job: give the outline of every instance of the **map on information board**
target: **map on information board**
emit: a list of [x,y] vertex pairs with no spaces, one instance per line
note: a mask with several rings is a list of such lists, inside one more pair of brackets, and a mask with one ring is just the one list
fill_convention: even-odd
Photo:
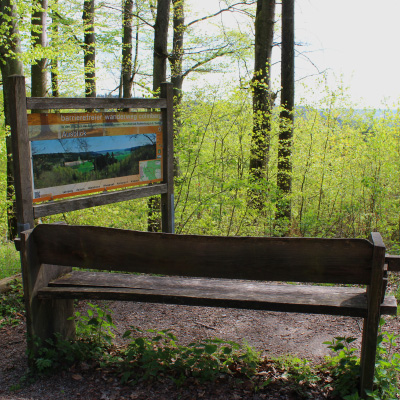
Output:
[[48,200],[161,181],[162,177],[162,159],[163,155],[161,113],[155,112],[111,112],[109,113],[37,114],[28,114],[28,127],[31,150],[34,202]]

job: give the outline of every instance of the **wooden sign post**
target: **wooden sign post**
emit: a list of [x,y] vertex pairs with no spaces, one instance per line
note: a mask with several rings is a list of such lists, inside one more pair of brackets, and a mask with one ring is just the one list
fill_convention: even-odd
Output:
[[[162,232],[174,233],[173,142],[173,92],[171,83],[162,83],[160,98],[147,99],[91,98],[26,98],[25,78],[21,76],[10,76],[10,100],[11,131],[18,233],[26,231],[20,247],[28,336],[29,340],[36,336],[46,337],[46,332],[59,332],[63,338],[73,338],[75,334],[73,299],[38,299],[37,288],[71,271],[72,267],[35,263],[33,236],[29,235],[36,218],[161,194]],[[106,165],[129,163],[133,154],[139,154],[144,147],[142,139],[146,136],[151,141],[153,160],[136,161],[143,164],[134,166],[136,175],[127,178],[123,185],[118,184],[120,176],[115,176],[110,180],[108,176],[98,181],[90,180],[85,192],[85,180],[82,189],[66,180],[57,188],[40,185],[35,179],[45,170],[56,171],[50,163],[56,159],[58,169],[81,177],[106,175],[110,169],[104,168],[104,160]],[[132,120],[146,113],[119,113],[119,109],[151,109],[151,116],[158,115],[153,109],[161,109],[161,123],[157,122],[156,132],[144,135],[145,123],[138,122],[134,124]],[[113,146],[101,149],[97,142],[96,151],[87,150],[92,143],[81,136],[92,136],[105,143],[126,143],[130,140],[136,143],[122,150],[115,157]],[[67,110],[115,110],[110,113],[98,113],[48,114],[50,110]],[[28,123],[28,110],[46,110],[46,114],[37,114],[35,126]],[[86,150],[80,153],[74,145],[74,136],[78,136]],[[106,114],[109,119],[106,123],[95,124],[87,121],[101,119]],[[31,154],[35,136],[40,139],[35,155]],[[60,143],[69,148],[63,155],[57,147]],[[81,154],[89,155],[92,159],[84,162],[80,159]],[[82,163],[86,163],[86,170],[74,172]],[[125,131],[139,133],[124,139]],[[92,190],[91,183],[98,189],[96,194],[88,193]],[[75,124],[70,121],[85,121],[84,125]],[[89,195],[79,196],[79,189]],[[46,189],[35,191],[35,185]],[[34,156],[37,160],[41,161],[35,167]],[[43,192],[51,192],[47,199]],[[43,160],[48,163],[44,169]],[[143,169],[137,174],[138,167]],[[95,170],[93,174],[86,171]],[[29,348],[35,349],[32,343]]]
[[[174,233],[173,171],[173,99],[172,84],[163,82],[161,89],[161,97],[148,99],[144,98],[133,99],[105,98],[27,98],[25,90],[25,79],[21,76],[11,76],[11,83],[10,108],[11,114],[11,129],[18,228],[20,232],[34,227],[34,219],[46,216],[134,199],[156,195],[161,195],[162,232]],[[105,109],[109,110],[128,109],[161,109],[161,124],[159,128],[162,133],[162,139],[157,150],[160,154],[155,154],[161,164],[162,178],[156,179],[152,184],[136,186],[143,183],[139,180],[123,190],[109,191],[122,185],[108,183],[106,188],[97,183],[98,190],[96,194],[85,196],[76,197],[80,192],[71,190],[64,192],[76,196],[68,199],[67,195],[57,195],[65,199],[56,201],[47,201],[37,204],[34,194],[33,174],[34,166],[32,162],[31,144],[47,142],[34,142],[30,136],[29,131],[42,129],[42,136],[55,135],[53,139],[57,139],[57,129],[61,129],[62,125],[53,114],[54,125],[48,122],[51,118],[42,114],[38,114],[38,126],[29,126],[27,113],[29,109],[42,110],[60,110]],[[108,138],[122,138],[124,129],[130,132],[135,132],[145,129],[144,123],[137,122],[135,127],[129,126],[129,122],[112,123],[106,121],[102,124],[85,123],[94,131],[101,129],[108,131],[113,129],[119,133],[112,132]],[[101,113],[92,114],[82,113],[82,118],[77,114],[72,114],[76,120],[86,120],[94,115],[101,119]],[[135,117],[135,113],[128,114],[114,112],[114,121],[121,117],[128,119]],[[104,139],[108,133],[98,133],[91,133],[99,139]],[[65,143],[72,137],[75,132],[67,131],[65,135]],[[40,127],[40,121],[46,121],[46,127]],[[58,130],[60,143],[62,138]],[[60,121],[68,119],[60,117]],[[69,126],[76,126],[71,122]],[[80,138],[76,140],[87,140]]]

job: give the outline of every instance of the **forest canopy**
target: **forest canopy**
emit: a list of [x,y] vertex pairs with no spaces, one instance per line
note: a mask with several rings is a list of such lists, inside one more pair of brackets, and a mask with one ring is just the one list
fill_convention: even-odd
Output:
[[[380,231],[393,253],[400,250],[400,175],[400,119],[398,110],[361,110],[349,100],[348,90],[340,85],[328,87],[322,73],[319,86],[307,87],[307,79],[295,83],[307,95],[298,99],[292,112],[293,117],[289,176],[291,180],[290,191],[284,192],[279,184],[279,153],[282,116],[280,72],[280,50],[282,42],[282,9],[275,1],[219,1],[220,9],[209,13],[198,12],[185,0],[129,0],[104,2],[92,0],[36,0],[28,1],[1,0],[1,22],[0,55],[2,78],[0,149],[0,187],[2,199],[9,199],[0,203],[1,237],[7,238],[7,214],[12,203],[10,196],[10,166],[7,162],[9,129],[7,77],[13,74],[25,74],[28,95],[40,97],[157,96],[160,82],[167,80],[173,82],[175,105],[175,155],[177,166],[175,181],[175,232],[220,235],[279,235],[339,237],[367,237],[371,231]],[[96,224],[146,230],[148,205],[145,199],[110,206],[73,212],[61,217],[69,223]],[[271,33],[261,41],[271,54],[261,61],[261,67],[257,68],[257,34],[268,29]],[[285,204],[291,205],[289,218],[278,218],[277,210]],[[316,90],[320,93],[318,102],[313,100]],[[55,216],[43,220],[59,220],[61,216]],[[264,99],[263,105],[259,107],[256,99]],[[112,162],[98,170],[114,167]],[[273,2],[275,9],[266,9]]]

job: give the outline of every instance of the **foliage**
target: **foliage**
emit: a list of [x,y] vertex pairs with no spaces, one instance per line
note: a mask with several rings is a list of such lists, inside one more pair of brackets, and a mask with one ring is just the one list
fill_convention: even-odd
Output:
[[[374,384],[376,389],[372,392],[368,392],[368,395],[375,400],[388,400],[400,398],[399,389],[398,391],[400,380],[400,356],[398,353],[394,353],[393,349],[399,336],[385,331],[378,336],[378,342],[376,360],[376,369],[374,379]],[[382,327],[385,321],[381,318],[380,326]]]
[[111,329],[115,328],[110,311],[89,303],[89,308],[86,315],[79,312],[75,313],[77,332],[77,340],[70,340],[62,339],[59,334],[52,338],[42,341],[36,337],[29,339],[33,341],[33,352],[27,355],[29,356],[32,373],[44,374],[48,374],[56,370],[67,369],[77,362],[88,361],[97,359],[101,359],[106,356],[107,350],[110,346],[114,335]]
[[6,138],[9,134],[8,129],[4,125],[4,118],[3,99],[0,95],[0,194],[2,201],[0,201],[0,236],[3,240],[0,242],[4,242],[7,236],[7,208],[9,204],[6,198],[7,183],[6,174],[7,153],[6,144]]
[[[290,198],[292,205],[291,235],[311,237],[368,237],[371,231],[380,231],[389,250],[393,254],[400,252],[399,224],[398,217],[400,210],[400,146],[398,130],[400,115],[396,112],[384,112],[354,109],[346,100],[346,93],[332,93],[327,90],[326,97],[321,103],[299,107],[296,111],[293,156],[293,190]],[[175,141],[176,156],[179,161],[180,173],[175,179],[175,225],[177,233],[188,234],[273,236],[278,228],[275,220],[276,206],[281,197],[276,185],[276,176],[278,120],[275,113],[272,119],[270,158],[264,181],[254,183],[249,178],[250,143],[252,122],[251,113],[251,97],[247,91],[220,89],[214,85],[187,94],[180,110],[183,124]],[[88,224],[146,230],[146,202],[140,199],[131,202],[72,212],[62,216],[68,223]],[[249,189],[266,193],[266,203],[262,213],[247,206]],[[43,222],[60,220],[60,216],[43,218]]]
[[306,359],[301,359],[297,357],[285,356],[286,357],[281,357],[274,360],[277,368],[280,368],[285,376],[290,377],[297,383],[304,382],[317,382],[320,378],[316,373],[315,369],[311,366],[310,362]]
[[[221,373],[231,374],[232,370],[248,376],[254,373],[260,360],[259,354],[246,344],[242,346],[234,342],[217,339],[210,339],[184,346],[177,344],[177,339],[169,330],[157,331],[151,329],[144,332],[132,326],[122,337],[130,342],[121,349],[115,348],[112,344],[114,326],[110,311],[89,303],[89,308],[86,315],[79,312],[75,313],[77,332],[77,340],[65,340],[58,335],[43,342],[36,338],[32,338],[35,350],[29,355],[33,373],[47,374],[60,369],[66,369],[79,362],[95,360],[103,366],[111,367],[120,375],[122,382],[131,382],[138,379],[147,379],[154,378],[162,373],[168,373],[177,384],[181,384],[189,375],[197,378],[202,381],[213,380]],[[154,334],[151,338],[143,337],[143,333]]]
[[321,392],[325,390],[323,387],[324,378],[321,374],[317,367],[312,365],[308,360],[299,358],[294,356],[287,355],[287,356],[280,357],[265,361],[257,369],[267,373],[261,386],[264,387],[276,381],[282,382],[285,386],[290,387],[292,391],[296,393],[302,398],[308,398],[308,392],[313,390],[317,387],[319,387]]
[[[334,394],[338,394],[346,400],[355,400],[360,399],[357,391],[359,383],[359,360],[354,353],[357,350],[348,346],[356,339],[353,338],[337,337],[331,342],[325,342],[331,350],[337,353],[335,356],[327,359],[326,367],[331,375],[334,379],[332,385],[334,389]],[[377,400],[392,400],[400,398],[398,392],[400,373],[400,354],[392,352],[399,336],[382,331],[378,338],[378,342],[376,358],[374,382],[374,391],[367,391],[367,395],[372,399]],[[385,321],[381,319],[380,325],[381,329]]]
[[[196,343],[192,343],[186,346],[178,344],[176,336],[168,330],[156,331],[151,329],[145,332],[155,335],[150,338],[134,336],[145,333],[136,327],[131,327],[132,329],[125,332],[123,338],[131,340],[120,357],[118,367],[123,382],[134,381],[138,379],[145,379],[154,378],[163,373],[170,374],[176,384],[182,384],[189,375],[195,377],[202,381],[214,380],[221,373],[231,373],[234,364],[240,364],[240,371],[247,376],[254,372],[259,361],[259,355],[248,346],[243,347],[233,341],[224,341],[220,339],[209,339]],[[138,374],[138,368],[142,373]]]
[[0,279],[12,276],[20,272],[21,270],[19,253],[17,252],[13,243],[8,242],[0,243]]
[[[76,313],[77,331],[77,341],[62,340],[59,335],[44,342],[34,339],[34,343],[37,350],[35,354],[29,354],[32,366],[31,373],[41,375],[78,365],[83,362],[97,366],[119,377],[122,383],[134,383],[168,377],[178,386],[184,384],[189,377],[200,382],[213,381],[224,375],[240,380],[247,379],[254,391],[261,391],[274,380],[291,385],[296,392],[304,394],[308,385],[315,384],[319,379],[307,360],[301,360],[297,358],[287,357],[267,362],[261,358],[261,355],[245,342],[241,344],[216,338],[203,340],[185,345],[179,344],[176,336],[169,330],[158,331],[151,329],[144,331],[132,326],[123,336],[127,343],[117,347],[112,344],[112,329],[114,328],[109,310],[105,311],[91,303],[87,315]],[[265,374],[273,377],[267,378]]]
[[44,341],[42,341],[37,338],[31,339],[34,346],[37,350],[36,354],[31,353],[27,354],[31,365],[30,374],[48,375],[56,371],[68,369],[70,367],[74,364],[83,361],[91,360],[97,356],[100,357],[102,354],[97,346],[90,342],[82,341],[78,340],[74,341],[63,340],[58,333],[54,338],[50,338]]
[[[346,103],[345,93],[331,93],[327,90],[326,98],[317,105],[304,105],[296,110],[293,156],[293,190],[290,198],[293,214],[290,232],[292,236],[343,237],[368,237],[372,230],[380,231],[389,247],[398,243],[398,231],[399,193],[398,178],[399,150],[397,128],[400,118],[394,111],[384,114],[367,110],[356,110]],[[180,165],[181,173],[176,180],[176,230],[180,233],[198,233],[224,235],[274,235],[276,204],[283,199],[276,186],[276,175],[278,122],[276,109],[272,119],[270,157],[264,180],[253,184],[248,175],[251,129],[251,107],[249,93],[240,90],[220,91],[214,86],[193,92],[193,99],[190,94],[180,110],[184,122],[175,146]],[[266,204],[263,212],[257,213],[248,207],[247,194],[250,189],[266,193]]]
[[113,329],[116,329],[112,319],[111,311],[107,308],[103,308],[98,305],[88,303],[87,315],[83,315],[80,311],[75,312],[76,328],[76,333],[78,337],[85,341],[91,342],[101,348],[111,344],[114,337]]
[[351,347],[349,345],[357,339],[350,337],[336,337],[330,342],[324,342],[336,355],[332,357],[327,357],[326,367],[329,371],[330,375],[335,379],[332,385],[334,389],[334,394],[338,394],[342,397],[357,391],[358,389],[360,373],[360,363],[359,358],[355,355],[356,349]]
[[0,293],[0,329],[5,326],[10,325],[15,325],[19,324],[24,314],[25,307],[24,303],[22,285],[18,280],[14,280],[10,285],[10,290],[5,293]]

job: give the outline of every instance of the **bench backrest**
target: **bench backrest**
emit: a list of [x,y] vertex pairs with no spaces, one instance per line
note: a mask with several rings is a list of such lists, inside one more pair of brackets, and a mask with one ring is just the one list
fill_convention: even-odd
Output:
[[50,225],[42,224],[34,228],[32,234],[37,250],[40,263],[93,269],[132,272],[140,272],[167,275],[255,280],[329,283],[370,284],[374,246],[369,240],[359,239],[284,238],[248,237],[225,237],[182,235],[142,232],[89,226]]

